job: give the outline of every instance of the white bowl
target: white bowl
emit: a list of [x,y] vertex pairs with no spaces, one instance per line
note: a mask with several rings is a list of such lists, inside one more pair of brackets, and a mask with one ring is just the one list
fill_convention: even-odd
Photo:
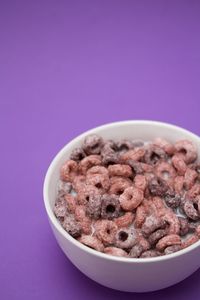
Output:
[[67,159],[74,148],[81,145],[85,137],[89,134],[97,133],[106,139],[118,139],[120,138],[141,139],[149,141],[157,137],[162,137],[174,143],[177,139],[188,139],[197,145],[200,156],[200,141],[199,137],[192,133],[179,127],[164,123],[151,121],[124,121],[104,125],[93,129],[84,133],[77,137],[65,146],[56,156],[53,160],[47,172],[44,183],[44,200],[47,214],[53,231],[57,241],[61,248],[74,265],[82,272],[90,278],[103,285],[114,289],[131,292],[144,292],[157,290],[168,287],[179,282],[187,277],[197,270],[200,266],[200,241],[181,251],[165,256],[144,259],[124,258],[111,256],[103,253],[98,252],[82,244],[68,234],[62,227],[56,218],[53,212],[53,208],[56,196],[56,187],[59,176],[59,171],[62,164]]

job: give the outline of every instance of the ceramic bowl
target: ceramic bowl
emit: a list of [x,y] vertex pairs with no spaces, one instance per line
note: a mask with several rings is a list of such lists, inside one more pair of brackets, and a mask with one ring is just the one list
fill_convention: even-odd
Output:
[[141,139],[145,141],[150,141],[158,136],[166,139],[173,143],[180,139],[190,139],[197,147],[200,156],[200,138],[196,135],[186,130],[176,126],[159,122],[138,120],[140,121],[125,121],[107,124],[93,129],[86,132],[77,137],[65,145],[63,149],[55,156],[48,169],[44,183],[44,201],[46,210],[52,230],[58,243],[65,254],[77,268],[87,276],[97,282],[107,287],[123,291],[134,292],[142,292],[153,291],[168,287],[181,281],[197,270],[200,266],[200,241],[183,250],[169,255],[152,258],[140,259],[117,257],[111,256],[94,250],[82,244],[68,234],[62,227],[54,215],[53,211],[56,195],[60,167],[69,156],[72,150],[76,147],[80,146],[87,135],[95,133],[100,135],[106,139],[118,139],[122,138],[133,139]]

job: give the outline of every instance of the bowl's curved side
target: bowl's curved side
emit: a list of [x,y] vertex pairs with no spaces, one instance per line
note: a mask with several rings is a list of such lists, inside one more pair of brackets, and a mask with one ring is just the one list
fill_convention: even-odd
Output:
[[198,258],[200,253],[200,242],[170,256],[147,259],[129,259],[109,256],[86,247],[71,237],[62,227],[54,215],[52,209],[55,201],[56,193],[56,186],[59,175],[59,170],[64,161],[68,158],[72,149],[81,145],[86,135],[93,133],[99,134],[104,138],[110,138],[117,139],[122,138],[143,139],[147,141],[159,136],[163,137],[172,142],[184,138],[192,140],[200,150],[200,141],[199,137],[179,127],[159,122],[145,121],[126,121],[122,122],[113,123],[101,126],[84,133],[73,140],[62,149],[53,160],[46,174],[44,185],[44,198],[45,206],[52,229],[59,244],[62,249],[72,262],[84,273],[92,279],[108,287],[125,291],[133,291],[142,292],[160,289],[176,283],[184,279],[196,270],[200,266]]
[[52,228],[57,241],[63,251],[73,264],[83,273],[91,279],[107,287],[121,291],[132,292],[146,292],[153,291],[165,288],[175,284],[185,279],[186,278],[199,268],[200,247],[196,248],[189,252],[177,257],[173,257],[169,260],[155,261],[149,262],[145,264],[143,263],[128,262],[112,260],[106,260],[99,256],[94,256],[78,247],[62,236],[52,224]]

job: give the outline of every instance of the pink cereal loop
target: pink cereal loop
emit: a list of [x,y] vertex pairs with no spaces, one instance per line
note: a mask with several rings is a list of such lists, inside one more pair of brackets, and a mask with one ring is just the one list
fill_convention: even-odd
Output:
[[184,177],[182,176],[176,176],[174,179],[174,189],[176,193],[181,195],[183,193],[183,189]]
[[114,256],[124,257],[128,257],[128,256],[127,252],[122,249],[115,247],[108,247],[104,248],[104,253]]
[[89,202],[89,197],[92,196],[99,195],[100,191],[93,185],[86,185],[86,184],[81,188],[79,188],[77,195],[77,200],[78,204],[83,205],[87,204],[88,200]]
[[66,194],[64,197],[67,203],[67,207],[69,212],[72,213],[74,213],[77,205],[76,197],[75,197],[70,194]]
[[141,228],[147,216],[147,210],[143,204],[142,204],[138,206],[136,210],[135,221],[134,219],[134,224],[136,228]]
[[156,245],[156,249],[160,251],[164,250],[166,247],[174,245],[181,245],[181,239],[179,235],[175,234],[172,234],[165,236],[159,240],[157,244]]
[[113,244],[115,240],[115,236],[117,232],[118,227],[117,226],[115,223],[115,222],[108,220],[99,220],[94,223],[95,230],[96,228],[95,234],[99,239],[100,240],[104,243],[109,244]]
[[184,176],[184,186],[186,189],[187,190],[191,189],[194,184],[196,179],[197,179],[198,175],[198,173],[196,171],[189,168],[187,168]]
[[166,162],[161,162],[157,164],[155,171],[156,176],[163,179],[167,181],[173,180],[176,174],[176,172],[172,165]]
[[126,212],[124,215],[115,219],[115,222],[118,227],[118,228],[127,227],[133,223],[134,218],[134,214],[131,212]]
[[195,243],[199,240],[199,238],[197,234],[194,234],[192,235],[187,238],[182,242],[181,247],[183,249],[188,247]]
[[138,161],[142,159],[144,157],[145,153],[145,149],[143,148],[135,148],[135,149],[127,151],[127,152],[121,154],[120,158],[122,162],[125,162],[129,160]]
[[155,139],[153,144],[158,146],[164,150],[168,155],[170,155],[174,154],[175,150],[175,147],[170,143],[164,139],[160,138],[157,138]]
[[108,190],[110,186],[110,182],[109,178],[108,171],[105,167],[101,166],[95,166],[91,168],[87,171],[86,179],[86,183],[89,184],[93,185],[98,188],[103,189],[106,191]]
[[77,193],[78,191],[83,189],[85,185],[86,177],[83,175],[80,175],[76,176],[73,180],[72,184],[73,188]]
[[114,164],[116,165],[112,165],[108,166],[109,177],[110,176],[111,177],[115,176],[130,177],[132,176],[132,170],[130,166],[126,165],[118,164]]
[[76,220],[80,223],[83,233],[87,234],[91,234],[92,229],[91,224],[92,226],[92,220],[86,216],[85,207],[86,206],[81,205],[77,205],[75,209],[74,215]]
[[128,188],[124,190],[123,194],[120,195],[119,199],[121,207],[126,211],[131,211],[140,205],[140,204],[143,200],[144,199],[144,195],[143,191],[137,188],[133,187],[128,187]]
[[168,233],[171,234],[179,234],[180,230],[180,223],[177,216],[176,216],[170,208],[165,208],[167,209],[163,209],[160,213],[161,219],[166,222],[169,226],[168,229]]
[[121,177],[120,177],[115,176],[110,178],[110,185],[109,194],[114,194],[119,195],[123,193],[126,188],[132,185],[132,181],[130,179]]
[[191,141],[187,140],[180,140],[175,143],[175,147],[178,152],[180,151],[185,152],[184,155],[184,160],[187,164],[190,163],[191,163],[196,160],[197,156],[197,151],[196,147]]
[[178,175],[184,175],[186,171],[187,167],[187,166],[184,160],[184,155],[181,153],[175,153],[177,154],[173,155],[172,159],[172,163],[174,167],[177,171]]
[[72,182],[75,177],[77,174],[78,170],[78,166],[77,162],[72,160],[69,160],[65,162],[62,166],[60,172],[60,176],[63,181]]
[[114,176],[131,177],[132,175],[132,170],[130,166],[129,165],[119,164],[115,164],[113,165],[109,165],[108,168],[109,175],[110,177]]
[[81,173],[85,175],[88,169],[89,169],[94,166],[101,165],[102,161],[101,163],[101,156],[99,155],[90,155],[82,159],[79,165],[79,169]]
[[134,186],[137,188],[141,189],[142,191],[146,191],[145,190],[147,186],[147,181],[145,176],[143,175],[137,174],[134,178]]
[[98,251],[103,252],[104,248],[104,246],[102,242],[97,238],[95,236],[87,235],[82,235],[79,239],[78,237],[78,241],[91,248]]
[[187,193],[186,196],[191,199],[196,198],[199,194],[200,196],[200,185],[199,183],[195,183]]

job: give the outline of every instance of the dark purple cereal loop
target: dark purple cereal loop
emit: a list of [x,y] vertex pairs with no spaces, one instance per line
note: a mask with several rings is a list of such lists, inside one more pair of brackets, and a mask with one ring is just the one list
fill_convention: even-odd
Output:
[[119,229],[116,235],[116,241],[115,245],[120,248],[125,249],[132,248],[137,242],[137,235],[134,229],[120,228],[122,229]]
[[67,215],[64,220],[63,224],[62,225],[65,230],[72,236],[76,238],[80,236],[81,234],[81,227],[80,223],[76,221],[73,215]]
[[115,195],[112,195],[104,194],[101,199],[102,203],[101,208],[101,217],[104,219],[111,219],[119,217],[120,205],[119,201],[119,197]]
[[72,152],[70,156],[70,160],[71,159],[78,162],[82,160],[82,159],[86,157],[86,153],[84,151],[80,146],[79,148],[75,148]]
[[147,164],[154,165],[159,161],[161,160],[165,160],[167,157],[167,155],[165,151],[161,148],[155,145],[150,145],[146,150],[145,154],[144,159]]
[[144,250],[142,246],[143,245],[137,244],[134,246],[133,246],[129,253],[129,256],[132,258],[139,258],[142,253]]
[[99,136],[95,134],[91,134],[86,137],[83,144],[83,148],[87,155],[95,154],[99,154],[103,145],[103,139]]
[[172,190],[168,190],[165,195],[164,198],[164,200],[168,207],[175,208],[177,208],[180,204],[181,200],[181,196],[177,194],[173,191]]
[[154,196],[164,196],[165,194],[169,189],[169,188],[166,182],[162,179],[157,177],[153,177],[153,178],[149,180],[148,186],[150,193]]
[[184,204],[184,208],[183,206],[184,211],[188,218],[193,219],[191,220],[195,220],[194,221],[199,219],[198,206],[197,204],[188,199],[187,199]]
[[98,195],[93,195],[89,196],[89,200],[86,205],[86,212],[88,216],[96,220],[97,219],[100,217],[101,213],[101,208],[102,200],[101,195],[96,194]]

